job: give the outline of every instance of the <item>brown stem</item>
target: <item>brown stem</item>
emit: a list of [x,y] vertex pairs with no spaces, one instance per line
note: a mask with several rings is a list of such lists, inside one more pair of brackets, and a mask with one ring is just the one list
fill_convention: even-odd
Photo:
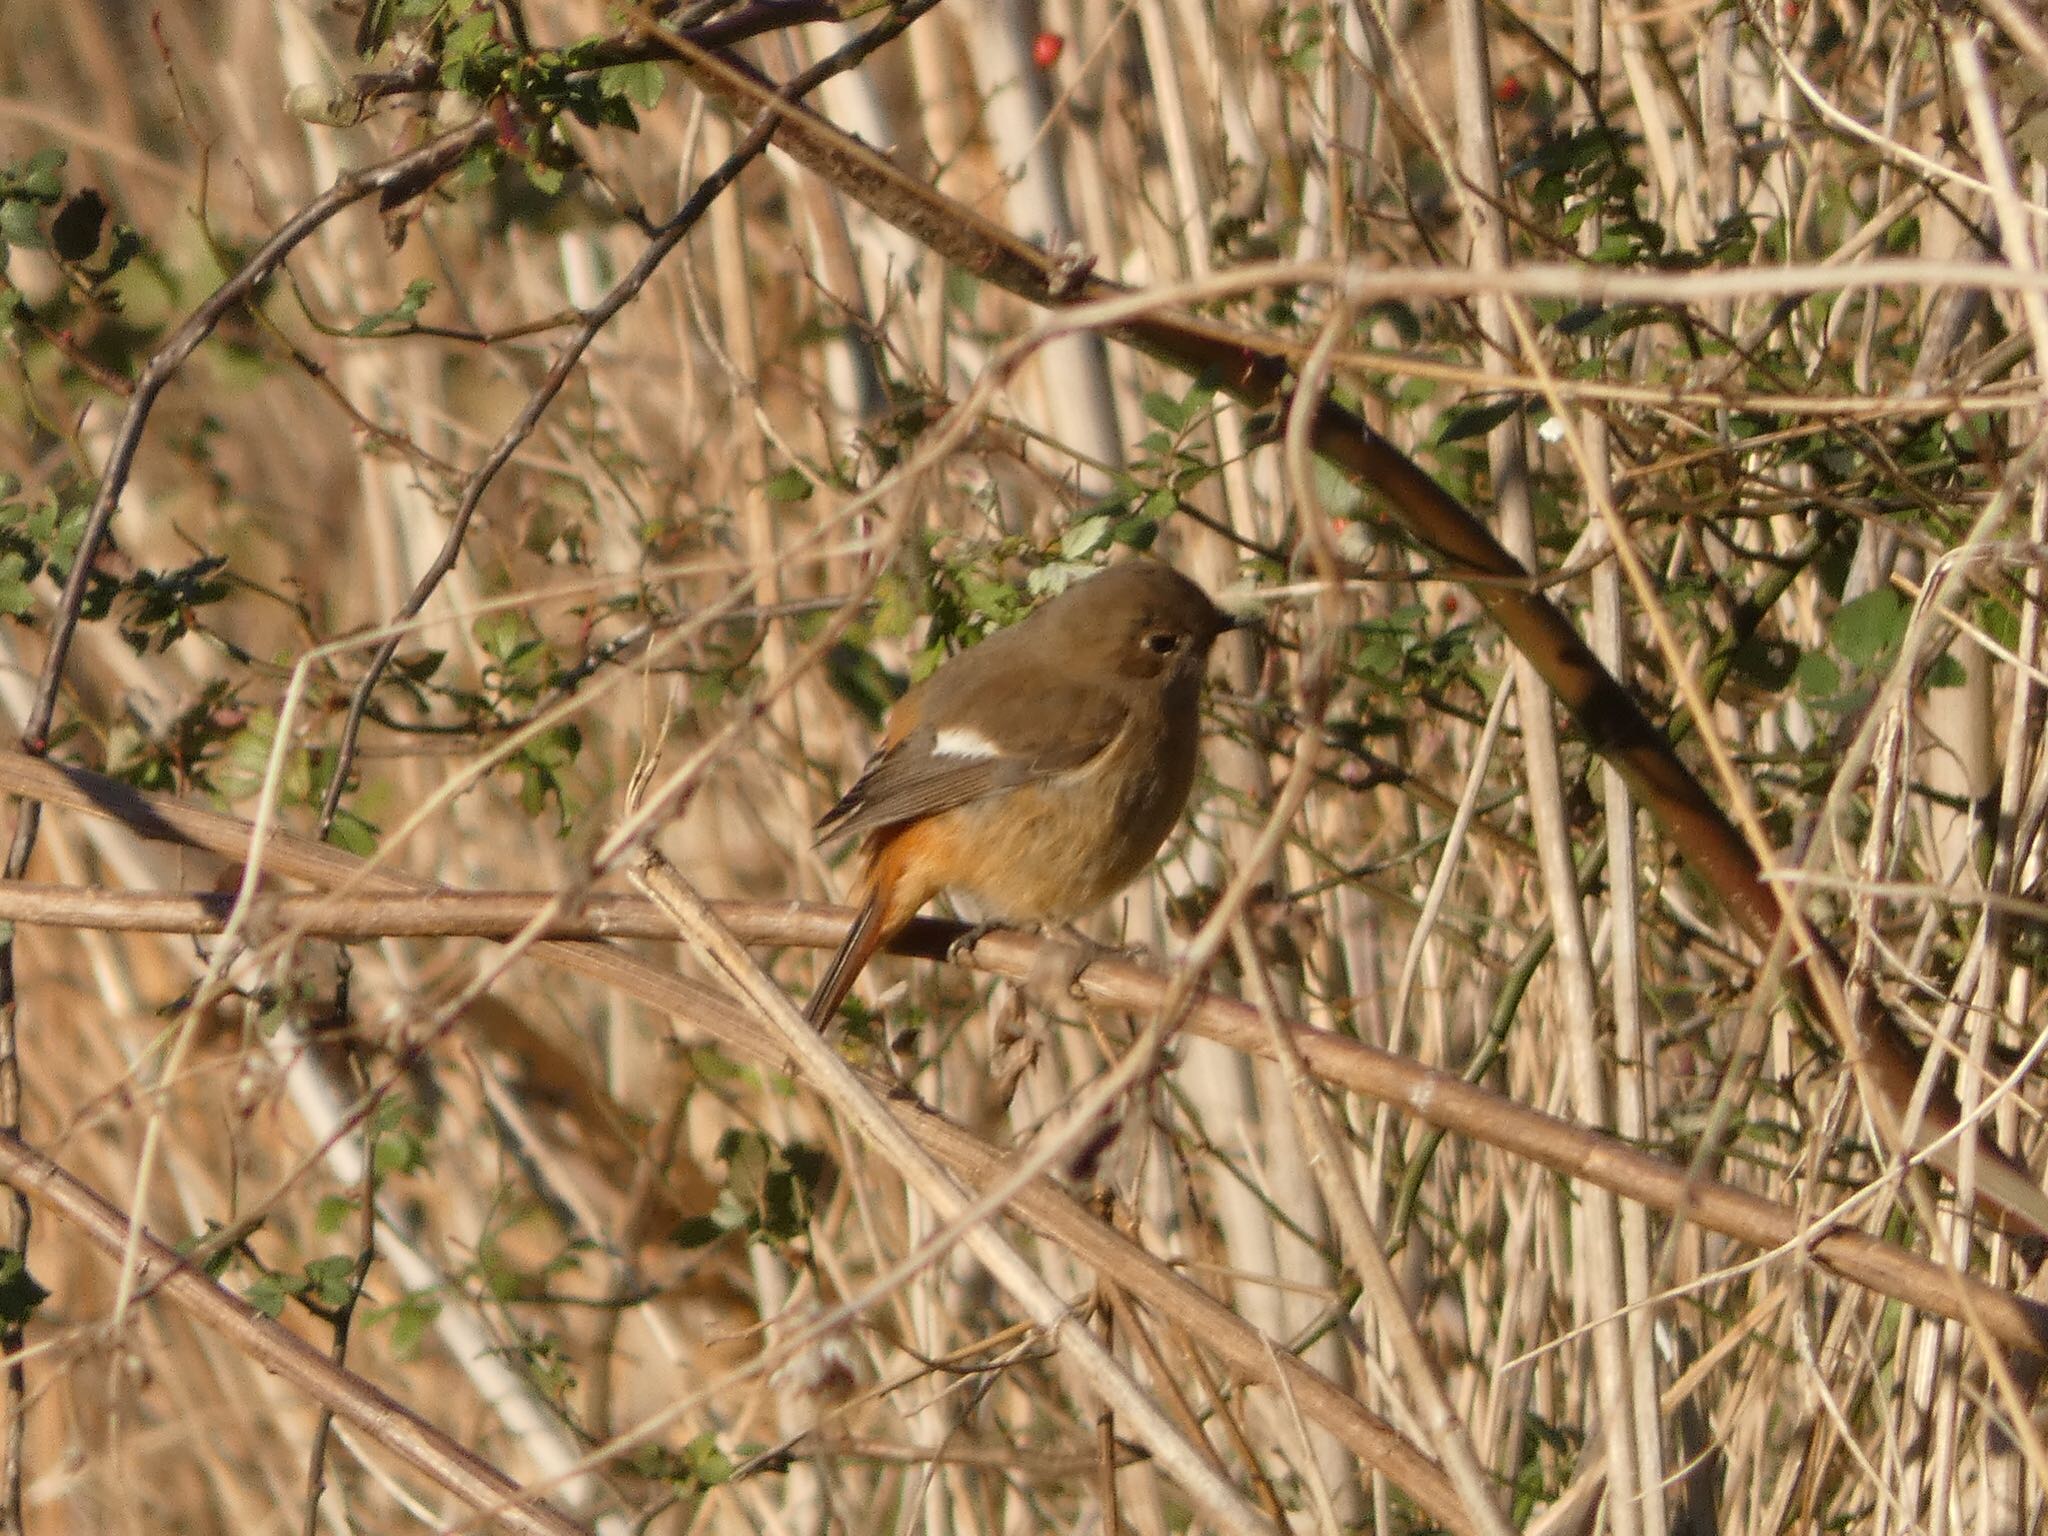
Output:
[[[2048,1355],[2048,1307],[1864,1233],[1816,1226],[1797,1209],[1747,1190],[1693,1174],[1683,1166],[1400,1056],[1296,1023],[1291,1026],[1310,1072],[1321,1081],[1396,1108],[1441,1129],[1493,1146],[1762,1250],[1801,1253],[1830,1273],[1931,1313],[1980,1324],[2003,1345]],[[349,883],[380,895],[273,898],[277,920],[329,936],[458,934],[501,937],[522,927],[547,897],[529,893],[457,893],[381,872],[365,876],[357,858],[306,838],[273,833],[266,845],[266,866],[279,876],[333,887]],[[663,937],[665,918],[630,898],[595,893],[583,915],[565,919],[534,957],[573,970],[689,1019],[739,1057],[767,1059],[765,1043],[716,994],[653,971],[599,944],[564,942],[572,937]],[[87,772],[0,751],[0,790],[119,821],[143,835],[238,859],[247,849],[249,825],[239,818],[142,792]],[[0,920],[69,922],[182,932],[216,930],[227,914],[222,897],[67,892],[45,887],[0,885]],[[1041,940],[1022,934],[992,931],[964,956],[951,952],[961,925],[920,919],[895,940],[893,951],[1027,981],[1040,957]],[[807,903],[719,903],[720,918],[751,945],[830,948],[843,939],[849,912]],[[1144,1015],[1158,1009],[1169,980],[1136,963],[1098,958],[1078,978],[1083,992],[1097,1002]],[[1271,1043],[1255,1009],[1206,995],[1191,1010],[1185,1028],[1251,1054],[1267,1055]]]

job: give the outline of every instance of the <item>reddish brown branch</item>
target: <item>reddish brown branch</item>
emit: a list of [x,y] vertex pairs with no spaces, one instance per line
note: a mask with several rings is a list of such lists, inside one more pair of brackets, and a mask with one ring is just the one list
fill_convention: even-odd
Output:
[[[1937,1315],[1963,1320],[1975,1315],[2003,1345],[2048,1354],[2048,1307],[1861,1232],[1812,1228],[1808,1218],[1784,1203],[1705,1177],[1615,1138],[1517,1103],[1483,1087],[1360,1042],[1296,1024],[1292,1028],[1309,1069],[1321,1081],[1763,1250],[1797,1250],[1838,1276]],[[343,939],[388,935],[502,937],[517,931],[547,897],[531,893],[459,893],[381,873],[362,879],[358,859],[307,839],[273,833],[266,865],[279,876],[326,885],[361,879],[377,896],[266,896],[269,921]],[[561,920],[535,957],[594,977],[683,1017],[749,1060],[763,1056],[765,1042],[720,995],[664,977],[602,946],[563,941],[603,937],[668,938],[674,930],[639,898],[594,893],[583,912]],[[0,789],[117,820],[140,833],[238,858],[247,847],[249,824],[235,817],[137,791],[91,774],[0,751]],[[212,895],[143,895],[0,885],[0,920],[186,932],[219,931],[229,899]],[[850,914],[842,909],[797,903],[729,903],[716,910],[735,933],[753,945],[830,948],[842,940]],[[1083,993],[1098,1002],[1140,1014],[1157,1008],[1169,983],[1159,973],[1129,961],[1097,960],[1079,978]],[[1187,1029],[1253,1055],[1271,1053],[1265,1027],[1253,1008],[1225,999],[1205,996],[1190,1013]],[[1019,980],[1031,978],[1043,941],[1021,934],[995,931],[964,957],[975,968]],[[900,936],[893,950],[937,961],[948,960],[961,926],[922,919]]]

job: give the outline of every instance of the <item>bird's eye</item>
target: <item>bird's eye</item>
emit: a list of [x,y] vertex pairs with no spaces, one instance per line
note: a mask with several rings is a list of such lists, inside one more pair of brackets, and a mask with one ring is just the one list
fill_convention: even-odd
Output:
[[1160,655],[1167,655],[1177,649],[1181,643],[1181,637],[1177,634],[1166,632],[1155,632],[1145,637],[1144,644],[1151,651]]

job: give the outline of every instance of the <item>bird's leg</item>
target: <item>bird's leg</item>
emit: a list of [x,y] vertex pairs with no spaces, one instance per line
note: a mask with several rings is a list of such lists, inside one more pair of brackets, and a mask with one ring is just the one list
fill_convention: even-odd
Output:
[[945,958],[951,963],[963,963],[971,959],[974,950],[981,940],[1001,925],[988,921],[979,921],[974,923],[947,945]]

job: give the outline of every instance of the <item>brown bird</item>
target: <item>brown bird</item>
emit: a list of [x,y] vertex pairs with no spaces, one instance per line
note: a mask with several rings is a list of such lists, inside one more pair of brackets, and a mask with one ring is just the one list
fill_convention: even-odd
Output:
[[1158,560],[1141,558],[1108,568],[1051,599],[1020,622],[952,659],[893,706],[881,744],[851,788],[817,824],[821,844],[865,834],[862,906],[807,1010],[814,1026],[828,1023],[870,957],[941,890],[967,896],[984,920],[1026,925],[1069,921],[1099,906],[1146,868],[1183,812],[1192,784],[1199,744],[1198,704],[1207,660],[1216,637],[1237,625],[1201,589]]

